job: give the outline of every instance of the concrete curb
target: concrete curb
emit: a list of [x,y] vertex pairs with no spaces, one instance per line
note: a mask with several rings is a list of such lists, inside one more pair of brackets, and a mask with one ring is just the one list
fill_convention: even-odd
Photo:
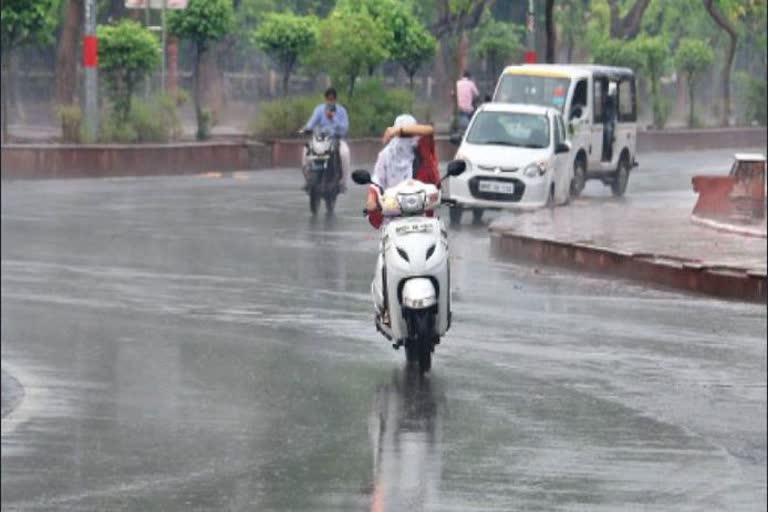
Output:
[[691,215],[691,222],[695,224],[703,226],[722,232],[757,238],[768,238],[768,233],[764,226],[761,228],[737,225],[705,218],[695,215]]
[[766,273],[742,268],[719,266],[710,266],[698,261],[658,254],[642,253],[632,253],[586,244],[566,242],[550,239],[527,236],[492,228],[490,232],[492,253],[497,256],[530,261],[613,277],[625,278],[726,299],[732,299],[750,302],[766,303]]

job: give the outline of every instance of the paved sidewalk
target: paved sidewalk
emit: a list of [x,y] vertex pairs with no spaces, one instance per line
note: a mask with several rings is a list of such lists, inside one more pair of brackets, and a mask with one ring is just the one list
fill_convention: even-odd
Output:
[[676,191],[629,196],[619,199],[604,197],[590,197],[577,200],[567,207],[517,214],[505,214],[491,225],[494,231],[570,243],[586,244],[629,253],[659,255],[696,261],[707,267],[728,266],[762,273],[766,273],[766,240],[762,239],[721,232],[695,224],[690,217],[696,197],[691,193]]

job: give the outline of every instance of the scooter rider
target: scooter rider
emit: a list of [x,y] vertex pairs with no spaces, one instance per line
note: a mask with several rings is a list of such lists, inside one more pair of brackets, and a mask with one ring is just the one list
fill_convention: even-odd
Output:
[[[385,220],[381,214],[379,202],[379,192],[395,186],[408,179],[414,179],[439,186],[440,177],[437,166],[438,162],[433,139],[433,127],[425,125],[418,125],[414,117],[406,113],[397,117],[393,126],[386,129],[383,139],[386,146],[379,152],[372,176],[372,183],[369,188],[366,205],[369,221],[373,227],[378,229]],[[380,251],[377,260],[373,288],[375,294],[383,296],[384,310],[377,313],[385,325],[389,325],[390,321],[386,296],[383,292],[384,288],[383,277],[383,258]]]
[[397,117],[393,126],[387,128],[383,137],[384,148],[379,152],[372,176],[373,183],[369,189],[366,204],[369,220],[373,227],[379,228],[384,220],[379,210],[378,198],[379,192],[397,185],[404,180],[413,178],[425,183],[433,184],[439,187],[440,179],[438,168],[438,160],[435,148],[433,135],[434,131],[433,127],[428,125],[419,125],[414,117],[406,113]]
[[[350,165],[350,153],[348,145],[344,139],[347,135],[349,127],[348,117],[346,109],[337,103],[337,91],[333,88],[329,88],[324,92],[325,103],[319,105],[314,109],[313,113],[304,128],[304,131],[311,131],[318,127],[322,128],[326,132],[339,139],[339,154],[341,162],[341,175],[339,185],[342,192],[346,191],[346,180],[349,173]],[[303,155],[302,165],[306,165],[306,155]]]

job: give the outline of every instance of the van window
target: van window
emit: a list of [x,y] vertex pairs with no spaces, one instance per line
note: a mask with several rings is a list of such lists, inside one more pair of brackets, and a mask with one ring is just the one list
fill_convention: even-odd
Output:
[[618,118],[620,122],[634,122],[637,118],[635,92],[634,81],[626,80],[619,83],[618,88],[619,113]]
[[594,123],[603,123],[604,99],[604,95],[603,84],[602,80],[596,78],[594,81],[594,93],[593,97],[594,101],[593,107],[594,117]]
[[585,79],[581,79],[576,85],[574,91],[573,97],[571,102],[572,108],[579,105],[583,109],[586,107],[588,102],[587,99],[588,81]]
[[502,76],[494,101],[504,103],[514,103],[538,105],[557,108],[562,112],[565,105],[566,94],[570,85],[570,78],[545,77],[528,75],[513,75],[509,74]]

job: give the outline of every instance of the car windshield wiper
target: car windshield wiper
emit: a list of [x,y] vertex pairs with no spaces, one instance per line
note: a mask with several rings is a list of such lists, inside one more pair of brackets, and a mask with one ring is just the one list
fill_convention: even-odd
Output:
[[520,145],[512,142],[506,141],[490,140],[492,141],[483,141],[482,144],[491,145],[516,146]]
[[546,147],[547,146],[543,146],[534,144],[525,144],[521,147],[536,149],[542,149]]

